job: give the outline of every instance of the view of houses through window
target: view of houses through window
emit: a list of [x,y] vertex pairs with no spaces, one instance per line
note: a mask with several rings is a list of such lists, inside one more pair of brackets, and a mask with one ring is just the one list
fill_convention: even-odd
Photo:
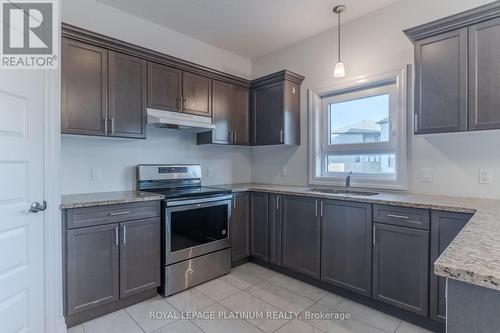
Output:
[[[328,116],[329,122],[328,127],[329,139],[329,145],[338,145],[372,143],[385,142],[389,141],[390,116],[389,113],[389,94],[373,96],[328,104]],[[394,174],[396,171],[396,158],[395,154],[350,154],[344,155],[336,154],[327,156],[326,172],[345,172],[387,174]]]

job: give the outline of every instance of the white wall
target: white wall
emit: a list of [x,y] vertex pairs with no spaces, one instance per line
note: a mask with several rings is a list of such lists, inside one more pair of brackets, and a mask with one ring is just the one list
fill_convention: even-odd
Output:
[[[409,142],[410,188],[412,192],[500,198],[500,150],[497,145],[500,140],[500,131],[420,136],[411,135]],[[348,80],[362,76],[371,76],[402,68],[406,64],[413,63],[413,47],[401,30],[405,29],[491,2],[482,0],[402,0],[390,6],[347,23],[343,27],[342,57],[346,67]],[[252,152],[252,181],[260,183],[269,183],[307,185],[307,90],[333,86],[337,81],[333,81],[333,70],[337,55],[336,50],[336,30],[330,30],[256,60],[252,64],[253,78],[285,68],[307,76],[302,86],[301,112],[302,144],[299,148],[281,147],[255,148]],[[478,175],[480,167],[493,169],[494,185],[478,185]],[[421,183],[420,178],[421,168],[433,168],[434,183]],[[289,174],[285,177],[281,177],[281,170],[286,165]]]
[[[213,175],[204,177],[205,184],[244,182],[250,181],[251,154],[249,148],[240,148],[205,146],[196,146],[194,134],[172,130],[160,129],[148,126],[147,140],[134,140],[69,136],[62,136],[62,160],[61,191],[64,194],[135,189],[135,165],[142,163],[201,163],[205,171],[208,166],[213,169]],[[62,4],[62,21],[68,23],[142,46],[235,75],[249,78],[251,74],[251,61],[187,36],[165,28],[92,0],[64,0]],[[90,171],[92,167],[103,168],[103,181],[90,181]]]

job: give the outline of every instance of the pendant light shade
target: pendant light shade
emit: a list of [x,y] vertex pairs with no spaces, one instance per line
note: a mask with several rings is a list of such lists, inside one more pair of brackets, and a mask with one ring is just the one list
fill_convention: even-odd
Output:
[[345,69],[344,64],[342,61],[338,61],[335,66],[334,73],[334,77],[336,78],[340,78],[345,76]]
[[346,73],[344,64],[341,60],[341,14],[345,11],[346,7],[345,5],[338,5],[333,8],[333,12],[338,15],[338,60],[335,66],[334,71],[334,76],[335,78],[339,78],[344,77]]

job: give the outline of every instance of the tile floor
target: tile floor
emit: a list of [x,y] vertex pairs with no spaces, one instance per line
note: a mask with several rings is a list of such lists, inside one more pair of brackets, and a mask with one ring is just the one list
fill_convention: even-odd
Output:
[[[236,268],[229,274],[168,298],[157,297],[71,328],[68,333],[173,333],[177,332],[188,333],[270,332],[285,333],[313,333],[336,332],[343,333],[354,332],[363,333],[367,332],[374,333],[424,333],[428,331],[370,308],[254,264],[249,263]],[[258,318],[233,319],[221,318],[220,313],[228,317],[236,313],[253,313],[276,314],[277,318]],[[304,317],[308,313],[324,314],[339,313],[350,313],[350,320],[327,319]],[[216,318],[184,318],[182,313],[196,313],[208,314],[214,313]],[[288,311],[302,314],[297,317],[285,317],[278,315]],[[150,319],[150,312],[165,314],[160,318]]]

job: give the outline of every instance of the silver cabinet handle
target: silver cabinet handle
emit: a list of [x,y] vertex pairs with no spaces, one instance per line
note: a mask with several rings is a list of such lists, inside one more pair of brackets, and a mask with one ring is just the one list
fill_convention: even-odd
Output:
[[186,109],[187,99],[188,98],[183,97],[183,104],[182,109],[185,110]]
[[132,213],[129,211],[124,211],[120,212],[112,212],[107,215],[112,216],[126,215]]
[[232,132],[233,136],[232,137],[232,142],[235,143],[236,143],[236,131]]
[[280,202],[278,201],[280,201],[280,197],[278,196],[276,196],[276,210],[278,211],[280,206]]
[[403,219],[409,219],[409,217],[407,216],[392,214],[387,214],[388,217]]
[[44,200],[41,205],[39,202],[33,202],[30,207],[29,212],[33,213],[37,213],[41,211],[45,211],[47,207],[47,202]]
[[236,209],[236,197],[233,197],[233,209]]
[[108,132],[108,120],[107,116],[103,118],[104,132],[106,135]]
[[372,239],[373,237],[372,242],[374,246],[376,243],[376,227],[377,226],[373,225],[373,232]]
[[320,216],[323,217],[323,202],[321,199],[320,204]]
[[318,214],[318,202],[316,199],[315,204],[315,215],[317,218]]
[[111,117],[110,120],[110,129],[111,133],[114,133],[114,117]]
[[126,244],[127,230],[126,226],[123,226],[123,244]]
[[115,246],[118,246],[119,244],[119,228],[117,225],[115,228]]
[[283,143],[283,130],[280,130],[280,142]]
[[232,132],[230,131],[228,131],[228,139],[229,143],[232,143]]
[[418,132],[419,128],[418,127],[418,113],[415,113],[414,116],[414,131],[417,132]]

